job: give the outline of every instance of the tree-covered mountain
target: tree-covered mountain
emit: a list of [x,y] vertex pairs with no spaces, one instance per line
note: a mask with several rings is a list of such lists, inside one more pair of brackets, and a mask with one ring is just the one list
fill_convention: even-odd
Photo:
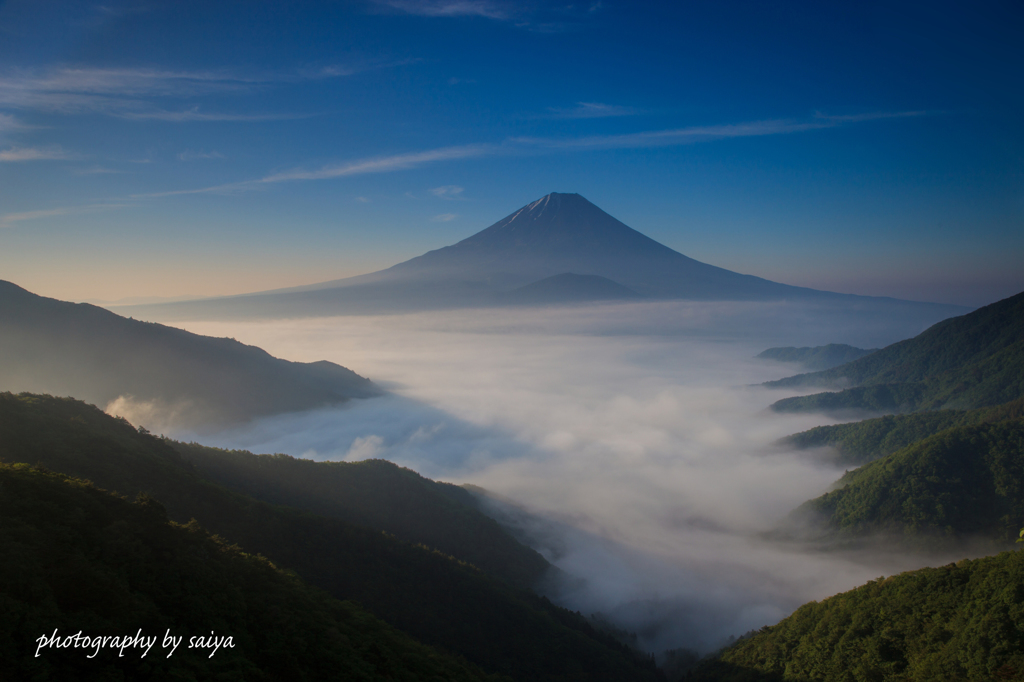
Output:
[[962,316],[942,321],[914,338],[896,343],[857,360],[825,371],[803,374],[764,384],[773,388],[816,386],[844,389],[840,391],[785,399],[772,404],[772,409],[779,412],[865,410],[875,412],[899,413],[941,409],[967,409],[996,405],[1024,397],[1024,292]]
[[[249,554],[208,533],[195,521],[182,526],[169,521],[159,502],[145,496],[133,503],[76,479],[20,464],[0,464],[0,678],[7,680],[234,680],[255,682],[340,679],[351,680],[499,680],[462,659],[433,650],[374,617],[355,604],[339,601],[305,584],[262,557]],[[155,639],[123,650],[95,641],[102,636],[140,637]],[[90,640],[89,647],[59,648],[40,641],[55,634],[60,642],[79,633]],[[193,637],[211,637],[225,646],[190,648]],[[163,642],[168,633],[181,639],[177,648]]]
[[876,351],[878,349],[862,349],[844,344],[828,344],[823,346],[811,347],[776,347],[770,348],[758,354],[755,358],[802,364],[804,369],[812,371],[824,370],[844,364],[860,358]]
[[38,296],[7,282],[0,281],[0,390],[28,391],[75,396],[104,407],[121,396],[149,405],[154,409],[174,414],[178,423],[196,425],[213,421],[242,420],[261,415],[309,409],[354,398],[374,396],[380,391],[368,380],[343,367],[329,362],[297,363],[274,358],[261,349],[226,338],[205,337],[171,327],[129,319],[92,305],[71,303]]
[[533,593],[488,576],[479,569],[433,549],[404,542],[380,530],[269,503],[231,491],[201,476],[171,445],[79,401],[41,396],[0,394],[0,459],[9,462],[25,462],[94,482],[98,486],[133,498],[142,492],[163,504],[170,519],[184,523],[191,519],[249,553],[260,554],[336,598],[354,600],[376,616],[430,646],[457,653],[489,673],[506,675],[514,679],[651,680],[660,677],[650,659],[636,655],[610,637],[597,632],[582,616],[557,607]]
[[788,436],[777,441],[781,446],[800,450],[814,448],[831,447],[835,456],[826,456],[837,464],[859,466],[891,454],[927,437],[951,427],[1002,421],[1024,417],[1024,398],[1001,405],[971,410],[942,410],[899,415],[890,415],[849,423],[816,427],[809,430]]
[[792,682],[866,680],[885,682],[942,682],[1024,680],[1024,552],[1018,551],[975,560],[965,560],[938,568],[928,568],[879,579],[851,591],[805,605],[775,626],[765,627],[700,665],[689,679],[698,682]]
[[515,540],[493,519],[480,512],[470,493],[460,487],[426,479],[413,471],[383,460],[370,460],[359,462],[319,462],[282,455],[255,455],[246,451],[226,450],[165,440],[203,476],[236,491],[270,503],[285,505],[387,532],[406,542],[425,545],[472,564],[489,574],[526,588],[536,587],[552,567],[538,553]]
[[795,512],[795,520],[804,520],[821,529],[825,537],[842,540],[870,536],[883,536],[914,548],[928,548],[952,544],[969,539],[981,539],[996,545],[1013,542],[1024,523],[1024,417],[1005,421],[948,428],[846,474],[839,482],[839,488],[805,504]]

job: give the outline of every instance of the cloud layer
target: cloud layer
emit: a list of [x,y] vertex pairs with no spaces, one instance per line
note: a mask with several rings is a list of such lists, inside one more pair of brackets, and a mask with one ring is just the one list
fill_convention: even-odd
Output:
[[172,434],[212,444],[332,460],[384,457],[434,478],[476,484],[495,494],[494,511],[571,578],[548,589],[559,602],[585,613],[599,612],[637,633],[652,652],[681,646],[709,650],[728,637],[780,619],[800,604],[915,565],[912,558],[811,555],[756,539],[799,503],[824,491],[843,472],[771,446],[778,437],[825,422],[820,416],[772,415],[763,409],[780,395],[748,385],[791,373],[794,368],[752,360],[753,355],[771,345],[872,341],[884,344],[912,334],[879,318],[874,329],[841,311],[784,304],[708,304],[679,302],[636,306],[600,305],[569,309],[487,311],[257,323],[198,323],[185,325],[193,331],[236,338],[292,360],[330,359],[392,388],[391,396],[298,415],[283,415],[220,434]]

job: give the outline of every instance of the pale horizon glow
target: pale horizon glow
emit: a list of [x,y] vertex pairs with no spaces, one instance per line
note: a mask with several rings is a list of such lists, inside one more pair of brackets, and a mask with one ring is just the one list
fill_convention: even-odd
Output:
[[923,15],[914,3],[740,6],[727,2],[692,7],[666,3],[516,3],[499,0],[391,0],[268,7],[256,17],[216,4],[144,4],[123,0],[94,5],[59,1],[55,6],[21,2],[0,4],[0,278],[47,296],[76,301],[233,295],[326,281],[374,271],[464,239],[550,192],[576,192],[631,227],[695,260],[774,281],[846,293],[978,306],[1024,291],[1021,102],[1005,93],[1024,60],[1018,8],[965,5]]

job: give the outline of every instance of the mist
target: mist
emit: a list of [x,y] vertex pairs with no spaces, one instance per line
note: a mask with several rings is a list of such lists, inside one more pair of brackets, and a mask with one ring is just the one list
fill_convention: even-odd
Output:
[[562,571],[544,590],[554,601],[586,615],[595,614],[638,635],[640,645],[653,652],[682,647],[708,652],[730,637],[780,620],[802,603],[847,590],[876,577],[918,567],[918,558],[883,553],[835,554],[770,543],[762,536],[798,505],[826,491],[844,471],[773,444],[780,437],[832,421],[820,415],[781,415],[766,411],[773,401],[796,393],[766,390],[756,384],[799,372],[799,367],[752,359],[768,346],[841,343],[874,348],[917,334],[933,320],[791,303],[692,303],[668,302],[536,309],[511,309],[247,322],[192,322],[179,325],[199,334],[233,337],[291,361],[331,360],[368,377],[390,392],[384,397],[352,401],[336,407],[266,418],[225,430],[198,433],[165,426],[168,436],[218,446],[325,460],[386,459],[435,479],[481,487],[490,512]]

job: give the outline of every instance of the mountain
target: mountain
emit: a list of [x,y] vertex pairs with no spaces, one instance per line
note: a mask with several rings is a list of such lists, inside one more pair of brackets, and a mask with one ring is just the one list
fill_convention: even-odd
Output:
[[778,347],[770,348],[758,354],[756,358],[782,362],[799,363],[804,369],[812,371],[824,370],[850,362],[873,352],[878,349],[862,349],[844,344],[828,344],[824,346],[812,347]]
[[[543,597],[483,573],[479,568],[427,546],[408,543],[378,529],[271,503],[232,491],[205,477],[168,443],[79,401],[45,396],[0,394],[0,461],[22,462],[90,481],[99,487],[133,498],[141,494],[158,501],[170,519],[182,523],[192,520],[251,555],[260,555],[335,598],[355,602],[372,614],[425,644],[462,657],[489,673],[519,680],[625,680],[658,680],[660,676],[649,658],[635,654],[609,636],[596,631],[581,615],[555,606]],[[31,568],[19,553],[4,553],[4,565],[15,572]],[[85,594],[100,588],[83,577],[75,583]],[[129,562],[135,545],[127,538],[123,544]],[[121,530],[115,523],[102,531],[116,537]],[[10,493],[0,488],[0,503]],[[465,517],[473,524],[471,510],[467,507]]]
[[[186,525],[171,523],[159,502],[144,496],[133,503],[84,482],[23,464],[0,464],[0,516],[3,520],[0,551],[0,678],[7,680],[224,680],[276,681],[337,679],[341,670],[346,680],[498,680],[458,657],[428,647],[374,617],[352,602],[343,602],[305,584],[266,559],[245,552],[208,533],[194,521]],[[61,640],[79,633],[93,641],[103,636],[152,637],[151,646],[58,648],[39,641],[54,634]],[[219,648],[190,648],[193,638],[212,634],[224,645]],[[182,638],[177,648],[163,640],[167,633]]]
[[1024,397],[998,406],[968,410],[942,410],[899,415],[890,415],[856,422],[816,427],[809,430],[788,436],[778,441],[779,446],[800,450],[815,448],[832,448],[834,454],[821,456],[838,464],[859,466],[886,456],[939,432],[955,426],[966,426],[984,423],[992,423],[1024,417]]
[[786,682],[864,680],[920,682],[956,682],[964,680],[1024,680],[1024,552],[1015,551],[975,560],[965,560],[937,568],[927,568],[875,580],[860,587],[818,602],[809,602],[774,626],[764,627],[700,665],[688,679],[694,682]]
[[[491,226],[463,240],[377,272],[308,286],[216,299],[119,308],[129,313],[164,319],[248,317],[252,316],[291,317],[506,305],[528,303],[535,290],[540,303],[597,300],[594,292],[612,293],[611,298],[626,298],[631,292],[647,298],[709,300],[759,300],[798,299],[909,306],[936,319],[963,312],[961,308],[837,294],[778,283],[699,262],[661,244],[620,222],[578,194],[552,193],[525,206]],[[599,284],[593,279],[584,287],[579,277],[599,277],[612,282]],[[538,289],[526,291],[519,289],[535,283]],[[583,288],[590,292],[581,298]]]
[[719,299],[726,298],[771,298],[797,294],[817,294],[813,290],[787,286],[705,264],[687,257],[655,241],[617,220],[578,194],[552,193],[523,207],[491,226],[453,245],[429,252],[380,272],[365,276],[360,281],[393,281],[397,279],[462,280],[487,282],[499,288],[512,288],[561,273],[603,276],[645,296],[665,298]]
[[594,275],[578,275],[571,273],[558,274],[510,291],[503,297],[505,302],[520,304],[570,303],[615,300],[632,300],[643,298],[640,294],[609,279]]
[[885,536],[912,547],[933,548],[975,538],[999,545],[1013,542],[1024,522],[1024,417],[998,422],[948,428],[844,475],[835,490],[805,504],[794,513],[793,520],[810,527],[821,527],[824,537],[843,540],[876,535]]
[[536,587],[552,567],[541,555],[514,539],[490,517],[477,510],[477,502],[469,492],[455,485],[436,482],[385,460],[369,460],[358,462],[319,462],[282,455],[255,455],[247,451],[227,450],[164,439],[173,448],[203,476],[230,489],[273,504],[285,505],[387,532],[406,542],[425,545],[473,565],[490,574],[522,587]]
[[275,358],[261,349],[224,338],[205,337],[171,327],[129,319],[92,305],[70,303],[37,296],[9,282],[0,281],[0,390],[37,392],[75,396],[103,406],[123,397],[174,417],[177,424],[192,425],[241,420],[268,414],[304,410],[380,393],[369,380],[331,362],[298,363]]
[[794,388],[810,386],[841,388],[845,390],[784,399],[773,404],[770,409],[781,412],[861,410],[889,413],[942,409],[969,409],[1001,404],[1024,396],[1024,292],[964,315],[937,323],[916,337],[893,344],[852,362],[824,371],[799,375],[763,384],[772,388]]

